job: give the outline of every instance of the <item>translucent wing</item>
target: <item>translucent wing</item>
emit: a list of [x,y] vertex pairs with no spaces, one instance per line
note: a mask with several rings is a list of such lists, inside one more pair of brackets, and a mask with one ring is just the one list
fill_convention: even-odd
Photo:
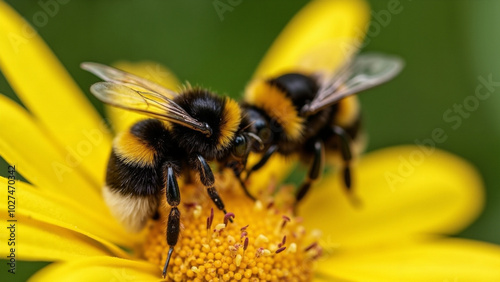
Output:
[[342,99],[348,96],[368,89],[389,81],[397,75],[402,69],[404,65],[403,60],[397,57],[375,53],[371,54],[363,54],[356,57],[347,63],[334,74],[320,79],[323,81],[320,86],[318,93],[311,103],[304,105],[300,112],[305,116],[313,114],[323,109],[328,107]]
[[170,90],[160,85],[138,76],[132,74],[127,72],[122,71],[112,67],[97,63],[90,62],[86,62],[81,64],[81,68],[90,72],[94,74],[102,79],[106,81],[124,84],[130,87],[139,91],[148,92],[152,92],[160,94],[171,99],[177,95],[179,95],[174,91]]
[[203,133],[207,135],[211,135],[211,130],[208,124],[200,122],[192,117],[181,107],[169,98],[161,94],[153,92],[146,92],[140,91],[120,82],[109,82],[99,82],[92,85],[90,89],[93,94],[99,99],[105,103],[121,108],[144,114],[155,118],[179,124],[192,129]]

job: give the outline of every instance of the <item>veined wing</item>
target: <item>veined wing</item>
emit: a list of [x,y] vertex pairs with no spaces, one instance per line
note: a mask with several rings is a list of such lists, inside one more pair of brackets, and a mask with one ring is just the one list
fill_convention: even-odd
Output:
[[212,132],[208,124],[199,121],[192,117],[181,107],[171,99],[158,93],[152,92],[145,92],[134,89],[125,84],[107,81],[109,82],[99,82],[92,85],[90,89],[95,96],[102,101],[110,105],[150,116],[159,119],[179,124],[210,136]]
[[322,79],[321,85],[317,95],[310,103],[303,106],[300,113],[306,116],[317,112],[332,105],[342,99],[348,96],[371,88],[384,83],[392,79],[402,70],[404,63],[402,59],[398,57],[376,53],[370,54],[363,54],[356,57],[343,66],[334,74],[328,77]]
[[99,77],[105,81],[120,83],[128,86],[139,91],[148,92],[152,92],[157,93],[171,99],[179,94],[174,91],[166,88],[160,85],[146,79],[121,70],[105,65],[97,63],[91,62],[86,62],[81,64],[81,68],[90,72]]

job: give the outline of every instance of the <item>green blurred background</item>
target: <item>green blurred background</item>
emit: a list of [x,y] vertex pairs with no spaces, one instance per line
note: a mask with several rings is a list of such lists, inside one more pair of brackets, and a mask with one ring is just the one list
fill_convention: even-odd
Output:
[[[482,216],[459,236],[500,244],[500,176],[500,114],[500,90],[495,88],[491,96],[477,105],[456,129],[451,128],[454,122],[445,121],[443,115],[447,110],[470,100],[480,82],[478,77],[500,81],[500,38],[498,34],[500,1],[422,1],[400,0],[401,12],[383,20],[373,20],[365,49],[397,54],[404,58],[407,64],[403,73],[390,83],[364,93],[361,97],[366,129],[370,139],[368,151],[400,144],[410,144],[430,138],[434,128],[442,128],[448,136],[447,141],[437,146],[461,156],[474,164],[483,176],[487,191],[486,207]],[[79,68],[81,61],[95,61],[109,64],[118,60],[153,60],[171,68],[182,81],[186,80],[238,98],[245,85],[270,44],[286,23],[307,1],[281,1],[217,0],[234,7],[220,15],[214,7],[214,1],[101,1],[61,0],[58,13],[47,17],[46,25],[36,28],[80,86],[89,95],[88,86],[97,79]],[[33,24],[36,13],[43,10],[38,1],[7,0],[17,11]],[[18,262],[16,280],[21,281],[30,276],[40,264]],[[377,1],[371,0],[374,15],[382,15],[390,0]],[[0,92],[17,100],[4,78],[0,76]],[[102,112],[102,104],[91,96],[92,103]],[[2,161],[0,175],[6,175],[6,164]],[[5,277],[7,268],[1,267],[0,277]]]

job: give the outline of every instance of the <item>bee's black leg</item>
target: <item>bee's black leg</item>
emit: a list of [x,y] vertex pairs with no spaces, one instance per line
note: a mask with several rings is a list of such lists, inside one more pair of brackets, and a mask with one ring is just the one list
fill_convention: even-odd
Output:
[[278,147],[277,145],[273,145],[271,146],[270,146],[258,163],[254,165],[251,169],[247,171],[247,175],[246,176],[245,181],[248,180],[251,174],[252,173],[257,170],[258,170],[265,165],[272,155],[277,151]]
[[351,191],[352,183],[352,179],[351,172],[350,163],[352,159],[352,155],[350,146],[351,142],[351,139],[347,133],[342,127],[338,126],[333,126],[332,129],[335,134],[340,137],[341,148],[341,154],[344,161],[343,175],[345,187],[347,191]]
[[238,179],[241,186],[246,196],[250,198],[251,200],[255,201],[257,200],[250,192],[246,186],[245,182],[242,180],[241,176],[242,175],[235,172],[235,175],[237,179]]
[[[207,192],[211,199],[219,210],[223,211],[225,215],[227,212],[223,202],[214,186],[215,179],[212,171],[210,167],[204,158],[200,155],[197,156],[199,174],[201,183],[207,188]],[[232,223],[232,219],[228,219],[231,221]]]
[[171,166],[167,166],[166,171],[166,196],[167,202],[171,207],[168,219],[167,226],[166,234],[167,244],[169,245],[169,249],[166,261],[163,270],[163,277],[165,278],[171,256],[178,239],[180,231],[180,212],[177,207],[180,203],[180,193],[178,185],[174,171]]
[[319,177],[323,171],[325,155],[324,143],[320,140],[316,140],[314,144],[314,150],[313,161],[308,172],[307,178],[304,181],[300,187],[296,196],[296,203],[300,202],[307,193],[312,185]]

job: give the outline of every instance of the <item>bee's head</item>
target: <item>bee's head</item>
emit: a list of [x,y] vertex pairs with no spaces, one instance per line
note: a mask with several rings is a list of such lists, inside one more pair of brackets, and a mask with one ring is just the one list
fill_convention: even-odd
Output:
[[181,147],[183,147],[187,152],[200,154],[209,160],[218,159],[226,155],[231,149],[240,125],[241,119],[241,111],[237,102],[229,98],[218,96],[206,90],[197,88],[192,88],[175,98],[175,102],[187,112],[191,117],[204,124],[205,124],[206,132],[197,131],[182,125],[178,125],[174,124],[172,130]]
[[259,148],[260,151],[264,146],[261,140],[258,136],[251,132],[245,132],[241,131],[236,134],[231,147],[231,151],[229,155],[227,160],[227,164],[238,174],[242,172],[245,169],[248,157],[251,151],[255,151],[255,148]]
[[246,105],[241,105],[244,113],[242,117],[238,131],[236,133],[231,145],[231,149],[229,153],[226,157],[227,166],[231,167],[235,171],[237,175],[245,169],[248,157],[251,152],[255,152],[259,153],[264,151],[271,143],[272,139],[272,135],[270,131],[268,120],[264,116],[259,114],[256,110]]
[[245,133],[248,139],[250,139],[250,151],[260,153],[265,151],[276,140],[279,130],[275,130],[273,133],[273,128],[271,119],[262,111],[258,109],[248,105],[243,105],[245,116],[242,121],[241,127],[241,131]]

